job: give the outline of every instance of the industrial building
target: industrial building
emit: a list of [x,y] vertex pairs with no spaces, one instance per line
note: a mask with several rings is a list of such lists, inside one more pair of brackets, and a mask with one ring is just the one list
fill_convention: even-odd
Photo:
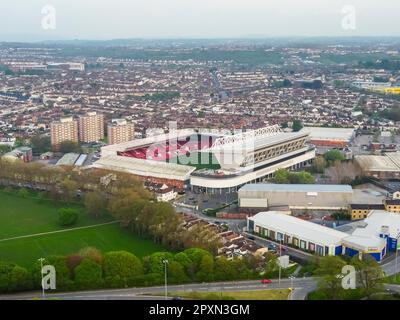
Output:
[[369,255],[379,262],[383,259],[389,249],[393,247],[393,237],[397,237],[385,229],[385,233],[379,232],[382,228],[382,222],[375,218],[366,223],[370,226],[366,232],[358,231],[363,229],[357,229],[351,234],[323,226],[288,215],[273,211],[261,212],[254,216],[247,218],[247,227],[248,231],[262,237],[288,245],[315,254],[322,256],[327,256],[344,255],[353,256],[358,255],[361,260],[364,255]]
[[353,191],[350,185],[336,185],[290,184],[247,184],[238,190],[239,207],[244,208],[255,208],[262,209],[286,206],[292,210],[336,210],[347,209],[352,201]]
[[317,147],[343,148],[347,146],[352,142],[355,137],[356,133],[354,128],[337,128],[315,127],[305,127],[300,131],[308,134],[308,142]]
[[378,178],[383,179],[391,179],[400,178],[400,151],[395,153],[387,153],[381,156],[375,155],[365,155],[355,156],[355,162],[359,167],[364,175]]

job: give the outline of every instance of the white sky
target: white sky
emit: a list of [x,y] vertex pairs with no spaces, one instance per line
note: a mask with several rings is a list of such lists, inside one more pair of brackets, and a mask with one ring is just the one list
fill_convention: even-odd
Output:
[[[138,38],[195,37],[214,38],[223,37],[268,36],[380,36],[400,36],[400,0],[111,0],[0,0],[0,35],[14,35],[18,36],[39,35],[43,37],[75,38],[82,39]],[[44,5],[53,5],[56,10],[56,30],[43,30],[41,26],[42,15],[41,10]],[[341,27],[344,14],[340,11],[347,5],[353,5],[356,10],[356,30],[345,30]]]

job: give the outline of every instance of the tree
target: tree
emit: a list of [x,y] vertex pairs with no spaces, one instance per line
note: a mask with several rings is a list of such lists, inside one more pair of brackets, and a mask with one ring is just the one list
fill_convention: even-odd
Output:
[[265,259],[265,273],[267,276],[271,276],[272,275],[278,270],[279,266],[278,258],[277,258],[276,254],[270,252],[266,252],[264,255]]
[[373,257],[369,255],[364,255],[362,260],[358,259],[358,256],[354,256],[351,260],[351,264],[355,267],[358,278],[358,282],[361,286],[366,296],[369,297],[373,293],[383,290],[383,284],[384,274],[382,269]]
[[212,256],[210,255],[204,255],[201,260],[201,262],[199,266],[199,270],[196,275],[196,277],[199,281],[206,282],[212,281],[214,278],[214,260]]
[[101,251],[93,247],[86,247],[79,250],[78,255],[84,259],[89,259],[95,262],[100,265],[102,264],[103,258]]
[[32,150],[34,154],[41,154],[47,152],[51,150],[51,141],[50,137],[41,135],[36,135],[31,138],[31,144]]
[[86,258],[74,269],[75,277],[75,284],[77,288],[82,290],[85,289],[96,289],[101,287],[103,283],[102,274],[102,266],[90,259]]
[[340,276],[342,269],[346,264],[346,263],[341,257],[337,256],[325,256],[320,259],[319,263],[319,267],[316,271],[317,274],[321,276],[319,282],[319,286],[320,290],[324,292],[328,298],[334,300],[338,299],[340,294],[343,289],[341,285],[342,280]]
[[174,257],[171,253],[167,252],[156,252],[144,258],[144,265],[147,273],[157,273],[163,275],[164,273],[164,265],[163,260],[167,260],[172,263]]
[[12,147],[16,148],[21,147],[26,145],[26,143],[25,139],[20,137],[16,137],[14,144],[14,146]]
[[225,257],[218,257],[215,262],[215,264],[214,271],[215,269],[214,276],[215,280],[234,280],[237,276],[237,274],[233,264]]
[[107,206],[107,200],[106,196],[107,195],[102,192],[98,191],[95,191],[91,192],[87,192],[84,198],[84,203],[86,210],[88,214],[97,218],[102,214]]
[[26,269],[12,263],[0,262],[0,292],[4,292],[2,293],[17,291],[28,290],[32,288],[32,284],[30,274]]
[[81,149],[78,143],[73,141],[64,141],[60,143],[59,147],[59,151],[62,153],[80,153],[81,151]]
[[173,283],[184,283],[189,281],[190,280],[185,271],[184,267],[177,261],[170,261],[168,265],[168,276],[170,277],[170,281]]
[[283,169],[278,169],[275,173],[274,182],[280,184],[285,184],[289,183],[289,174],[288,170],[281,168]]
[[297,120],[293,120],[292,129],[295,133],[296,132],[300,131],[303,127],[303,126],[300,120],[296,119]]
[[320,156],[319,156],[315,158],[313,162],[313,166],[312,167],[314,172],[319,173],[323,173],[327,165],[327,163],[324,157]]
[[290,173],[289,175],[289,179],[290,183],[295,184],[313,184],[315,183],[315,179],[310,173],[305,171],[301,171],[301,172],[294,173]]
[[105,278],[111,280],[121,280],[125,284],[128,279],[134,277],[138,276],[143,275],[143,266],[141,261],[133,254],[129,252],[125,251],[117,251],[113,252],[109,252],[104,255],[103,262],[103,270]]
[[9,291],[24,291],[28,290],[32,288],[32,284],[30,275],[27,269],[24,268],[19,266],[15,265],[12,269],[10,273],[10,278]]
[[9,145],[0,145],[0,155],[4,154],[11,151],[12,149],[13,148]]
[[337,161],[343,161],[345,158],[343,154],[338,150],[330,150],[324,154],[324,158],[328,164],[330,166],[331,166]]
[[61,192],[61,196],[64,202],[70,202],[72,201],[76,198],[76,194],[78,189],[78,183],[74,180],[68,178],[64,178],[59,184],[59,187]]
[[62,226],[70,226],[76,224],[76,223],[78,219],[78,213],[76,209],[68,208],[62,208],[58,210],[58,223]]
[[[44,261],[42,265],[51,265],[55,267],[56,273],[56,286],[57,290],[69,290],[73,288],[73,284],[71,271],[68,267],[66,257],[64,256],[59,256],[56,255],[47,257]],[[38,261],[36,261],[32,269],[32,280],[33,278],[35,288],[41,288],[41,281],[42,277],[41,272],[41,263]]]

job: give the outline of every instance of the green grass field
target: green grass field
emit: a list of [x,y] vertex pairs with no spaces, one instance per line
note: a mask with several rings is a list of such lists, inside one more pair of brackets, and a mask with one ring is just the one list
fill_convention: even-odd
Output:
[[221,168],[220,163],[219,165],[218,161],[213,153],[199,152],[193,152],[188,156],[184,156],[176,157],[172,158],[169,162],[196,167],[197,170],[204,169],[210,169],[217,170]]
[[[58,208],[67,206],[62,204],[56,205],[49,201],[40,203],[36,200],[28,198],[22,198],[4,193],[0,191],[0,261],[9,261],[14,262],[22,266],[29,267],[34,261],[40,257],[56,254],[63,255],[75,253],[84,247],[89,246],[95,247],[104,252],[118,250],[130,251],[140,257],[165,249],[149,240],[143,239],[118,226],[118,224],[106,225],[86,229],[74,230],[60,227],[57,223],[57,212]],[[72,228],[94,225],[112,221],[112,217],[106,217],[99,219],[95,219],[86,215],[83,208],[76,206],[79,210],[79,222]],[[58,230],[67,230],[66,232],[2,241],[1,240],[9,238],[47,232],[57,231]]]
[[25,235],[29,234],[46,232],[63,229],[69,229],[61,227],[57,223],[57,213],[59,208],[66,207],[72,207],[78,210],[79,214],[78,223],[72,227],[80,227],[112,221],[112,217],[103,217],[99,219],[92,218],[84,213],[84,209],[78,205],[56,204],[53,201],[43,200],[40,204],[38,200],[30,198],[23,198],[5,193],[0,191],[0,239]]

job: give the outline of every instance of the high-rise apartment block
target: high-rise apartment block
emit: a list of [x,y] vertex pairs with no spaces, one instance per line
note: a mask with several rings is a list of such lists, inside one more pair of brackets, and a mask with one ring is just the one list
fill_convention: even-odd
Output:
[[69,117],[60,119],[60,121],[52,122],[50,127],[51,131],[51,144],[56,152],[59,148],[61,142],[68,141],[78,142],[78,122],[71,117]]
[[102,140],[104,137],[104,114],[98,114],[95,112],[90,112],[85,115],[79,117],[78,121],[79,123],[79,141],[87,143],[94,142]]
[[109,123],[107,128],[108,144],[112,145],[113,144],[117,144],[134,140],[135,136],[134,125],[133,123],[129,123],[124,119],[113,119],[111,123]]

